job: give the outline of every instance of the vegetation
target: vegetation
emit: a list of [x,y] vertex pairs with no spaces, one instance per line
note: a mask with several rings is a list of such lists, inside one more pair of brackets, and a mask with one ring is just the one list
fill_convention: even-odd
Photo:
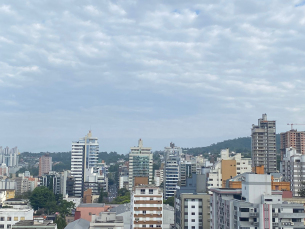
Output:
[[108,164],[113,163],[117,163],[117,161],[121,159],[128,160],[128,154],[124,155],[125,154],[119,154],[116,152],[109,152],[111,153],[104,152],[100,152],[98,156],[99,160],[99,161],[103,160]]
[[112,204],[119,204],[130,203],[130,194],[129,190],[128,190],[124,188],[118,190],[118,195],[112,202]]
[[166,199],[166,201],[165,199],[163,203],[165,204],[169,204],[170,206],[174,207],[174,203],[175,197],[170,197]]
[[29,171],[32,176],[38,176],[39,174],[39,169],[38,167],[30,166],[28,167],[23,167],[19,169],[16,173],[16,175],[17,177],[19,173],[24,173],[25,171]]
[[108,193],[107,193],[102,190],[100,193],[98,200],[98,203],[105,203],[106,202],[104,198],[108,197]]
[[63,200],[62,195],[54,195],[52,191],[46,187],[44,186],[38,186],[40,187],[36,187],[29,197],[30,203],[34,210],[43,209],[43,212],[49,214],[57,212],[59,212],[61,217],[65,217],[67,215],[71,214],[71,210],[75,208],[75,204],[73,202],[69,202],[65,200]]

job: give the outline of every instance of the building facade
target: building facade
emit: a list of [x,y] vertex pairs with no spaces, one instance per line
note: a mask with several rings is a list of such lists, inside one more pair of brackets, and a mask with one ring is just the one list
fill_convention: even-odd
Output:
[[131,197],[132,220],[131,225],[132,229],[148,227],[146,228],[163,228],[163,194],[161,190],[157,187],[152,185],[143,185],[135,187]]
[[213,194],[211,198],[210,219],[211,217],[211,229],[219,229],[246,228],[250,229],[267,228],[281,229],[288,228],[305,228],[304,223],[304,216],[305,218],[304,207],[302,204],[289,204],[282,201],[282,191],[271,191],[271,175],[263,174],[245,174],[242,183],[242,189],[212,189]]
[[71,176],[74,177],[74,195],[78,197],[82,196],[84,189],[84,183],[86,175],[86,169],[94,168],[95,171],[98,161],[98,157],[99,147],[98,138],[92,137],[91,130],[84,138],[82,138],[78,141],[72,142],[71,161]]
[[286,149],[291,147],[295,149],[298,154],[305,154],[305,131],[298,131],[293,129],[291,130],[286,132],[280,133],[280,146],[281,158],[283,159],[285,152],[286,154]]
[[258,119],[258,125],[252,125],[251,141],[252,155],[252,166],[255,167],[264,165],[265,173],[272,173],[276,172],[277,167],[276,158],[276,121],[267,121],[267,114],[263,114],[261,119]]
[[222,188],[226,187],[226,181],[236,176],[237,175],[252,171],[252,167],[251,159],[249,158],[242,158],[241,154],[240,153],[234,154],[230,157],[229,149],[223,149],[225,150],[221,150],[221,155],[210,169],[207,182],[208,189],[215,188]]
[[51,157],[47,154],[40,157],[39,162],[39,176],[41,176],[45,174],[48,174],[50,170],[51,172],[52,170],[52,157]]
[[149,184],[152,184],[153,174],[153,155],[150,147],[143,147],[143,143],[142,139],[139,139],[137,147],[131,147],[131,150],[129,154],[129,190],[131,191],[134,186],[134,178],[137,177],[148,177],[148,180]]
[[298,192],[303,188],[303,183],[305,180],[305,155],[302,154],[295,149],[293,148],[287,148],[283,158],[280,165],[280,170],[283,176],[283,181],[290,182],[290,188],[293,194],[293,196],[299,196]]

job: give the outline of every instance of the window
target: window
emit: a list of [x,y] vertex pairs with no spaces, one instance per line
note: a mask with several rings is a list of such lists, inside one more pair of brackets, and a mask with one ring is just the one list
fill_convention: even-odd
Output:
[[153,198],[150,198],[150,200],[153,200]]
[[193,222],[195,222],[195,219],[190,220]]
[[25,220],[25,217],[20,217],[20,220]]
[[5,221],[5,217],[0,217],[0,221]]
[[150,225],[151,228],[153,228],[153,225]]
[[146,224],[145,224],[143,225],[142,226],[142,227],[146,227]]
[[192,212],[191,215],[195,215],[195,212]]
[[12,227],[11,226],[10,224],[8,225],[7,226],[8,229]]
[[195,205],[192,205],[191,208],[195,208]]
[[18,218],[19,217],[14,217],[14,221],[19,221]]
[[141,212],[144,214],[146,214],[146,210],[145,210]]
[[195,226],[192,226],[192,229],[195,229]]
[[141,194],[145,194],[145,189],[141,189]]
[[12,220],[11,217],[7,217],[7,221],[11,221]]
[[0,228],[4,228],[4,224],[0,224]]
[[153,189],[149,189],[149,194],[153,194]]

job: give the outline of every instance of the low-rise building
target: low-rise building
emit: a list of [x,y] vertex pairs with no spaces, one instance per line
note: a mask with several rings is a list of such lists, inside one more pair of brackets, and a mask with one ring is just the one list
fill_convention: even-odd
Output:
[[90,229],[124,229],[124,225],[123,218],[122,216],[117,216],[115,212],[102,212],[98,215],[94,215],[92,216],[92,220],[90,224]]
[[13,224],[12,229],[57,229],[57,224],[55,223],[51,220],[43,220],[43,219],[38,221],[36,220],[24,220],[17,222],[14,226]]

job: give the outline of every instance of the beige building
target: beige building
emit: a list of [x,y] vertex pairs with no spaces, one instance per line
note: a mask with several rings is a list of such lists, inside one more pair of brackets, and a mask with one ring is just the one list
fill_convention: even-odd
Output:
[[251,159],[249,158],[242,158],[241,154],[240,153],[234,154],[230,157],[229,149],[225,149],[221,151],[221,157],[217,159],[217,160],[211,168],[209,174],[208,180],[207,183],[208,189],[215,188],[225,188],[226,186],[226,181],[236,176],[237,175],[252,171],[251,163]]
[[47,154],[40,157],[39,162],[39,176],[41,176],[45,174],[48,174],[52,169],[52,157],[51,157]]
[[131,224],[133,229],[141,229],[145,227],[150,228],[163,228],[163,194],[161,190],[157,187],[152,185],[141,185],[143,186],[138,186],[134,188],[132,195],[131,202],[131,209],[132,215],[131,213],[132,220]]

